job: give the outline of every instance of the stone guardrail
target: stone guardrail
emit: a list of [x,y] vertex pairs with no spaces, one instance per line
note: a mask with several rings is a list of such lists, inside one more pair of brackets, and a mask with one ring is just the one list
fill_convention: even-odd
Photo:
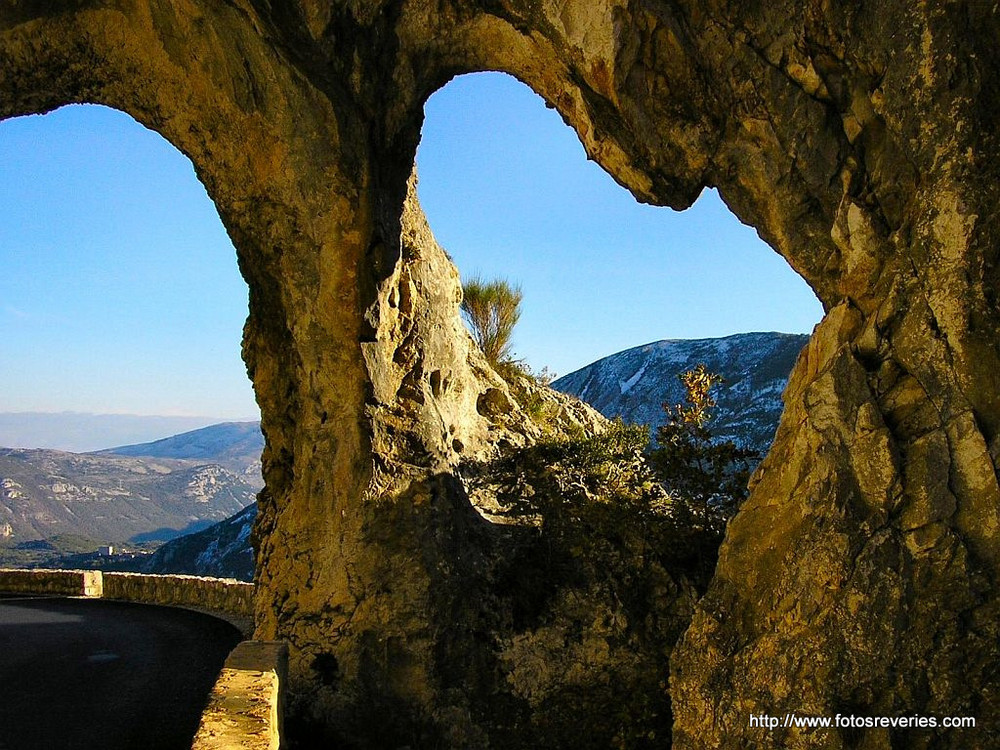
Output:
[[230,622],[246,636],[253,632],[253,584],[229,579],[220,579],[181,575],[157,575],[79,570],[28,570],[0,569],[0,591],[11,593],[24,593],[87,597],[185,608],[203,612]]
[[279,750],[281,745],[283,708],[288,656],[286,643],[277,641],[244,641],[231,652],[217,680],[201,719],[200,725],[191,750]]
[[[253,631],[253,584],[233,580],[180,575],[155,575],[84,570],[32,570],[0,569],[0,592],[9,593],[96,598],[192,609],[226,620],[247,636]],[[244,641],[231,652],[216,682],[192,746],[193,750],[231,750],[249,748],[253,750],[277,750],[280,746],[284,687],[287,677],[287,647],[282,642]]]
[[253,630],[253,584],[232,579],[220,579],[181,575],[158,575],[104,572],[103,577],[103,598],[112,600],[133,602],[185,608],[207,613],[230,622],[246,636],[251,635]]
[[13,593],[95,597],[101,597],[103,592],[103,584],[101,571],[62,570],[34,570],[0,569],[0,592]]

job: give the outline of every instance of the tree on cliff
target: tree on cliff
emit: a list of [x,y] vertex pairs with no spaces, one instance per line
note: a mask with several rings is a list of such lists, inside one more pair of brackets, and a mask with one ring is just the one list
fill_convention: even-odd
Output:
[[755,451],[738,447],[733,441],[714,442],[708,427],[716,402],[710,391],[723,380],[720,375],[709,372],[703,364],[679,375],[685,389],[685,404],[662,404],[668,419],[657,431],[657,446],[649,452],[649,460],[654,472],[679,505],[678,510],[690,514],[692,520],[721,530],[748,494],[747,485],[751,468],[760,457]]
[[520,317],[520,307],[523,297],[521,289],[502,279],[487,282],[476,276],[463,284],[463,299],[461,307],[474,338],[489,362],[494,367],[512,362],[511,341],[513,330]]

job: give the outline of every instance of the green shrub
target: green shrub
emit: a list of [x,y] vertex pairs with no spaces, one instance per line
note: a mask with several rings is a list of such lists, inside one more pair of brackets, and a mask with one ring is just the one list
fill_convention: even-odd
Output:
[[[710,390],[721,380],[700,367],[682,376],[687,392],[686,405],[666,406],[671,420],[659,431],[660,445],[650,449],[648,428],[614,422],[598,435],[551,436],[525,448],[513,449],[486,465],[470,467],[469,484],[474,493],[490,493],[515,527],[508,536],[511,544],[491,572],[491,589],[515,634],[506,647],[549,659],[545,678],[527,668],[526,706],[519,722],[527,722],[533,747],[650,750],[668,745],[673,718],[666,684],[671,650],[689,623],[696,599],[706,590],[714,569],[727,515],[745,495],[746,471],[735,465],[752,455],[731,444],[714,445],[707,427],[714,404]],[[518,673],[507,678],[520,687]],[[506,664],[524,664],[513,657]]]
[[461,307],[474,338],[491,365],[495,367],[512,363],[511,342],[513,331],[520,317],[520,307],[523,297],[522,291],[505,280],[499,279],[487,282],[475,276],[463,285],[463,299]]
[[731,441],[714,442],[707,426],[713,416],[711,410],[717,405],[710,391],[723,380],[721,376],[708,372],[704,365],[699,366],[679,376],[685,387],[685,404],[663,405],[669,420],[657,430],[657,445],[649,451],[649,460],[653,471],[664,487],[676,500],[678,513],[687,516],[689,523],[706,525],[721,534],[726,523],[746,497],[749,474],[760,456],[754,451],[741,448]]
[[644,454],[648,445],[648,428],[615,422],[599,435],[549,438],[496,459],[470,482],[474,490],[492,492],[511,520],[524,522],[513,537],[517,542],[494,573],[494,594],[502,600],[518,644],[545,644],[555,630],[567,639],[558,654],[579,654],[583,644],[607,643],[607,656],[568,666],[554,656],[551,682],[543,684],[544,697],[529,711],[534,746],[557,748],[629,748],[633,750],[659,748],[669,741],[672,716],[666,686],[671,649],[687,624],[699,591],[703,592],[714,566],[718,540],[715,534],[677,522],[672,501],[650,470]]
[[474,490],[491,492],[511,521],[535,522],[539,528],[539,539],[546,552],[546,572],[559,585],[575,575],[584,559],[594,575],[611,582],[635,579],[637,561],[658,560],[671,569],[691,576],[695,580],[706,584],[714,565],[719,538],[715,526],[693,522],[688,507],[666,492],[647,461],[648,429],[640,425],[627,425],[617,420],[597,436],[548,437],[529,447],[517,449],[497,459],[478,471],[470,483]]

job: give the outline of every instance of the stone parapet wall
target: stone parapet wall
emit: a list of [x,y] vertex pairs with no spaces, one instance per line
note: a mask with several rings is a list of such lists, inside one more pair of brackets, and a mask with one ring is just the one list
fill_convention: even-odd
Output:
[[253,584],[230,579],[220,579],[181,575],[156,575],[76,570],[26,570],[0,569],[0,592],[70,596],[84,596],[139,603],[178,607],[200,611],[228,621],[247,636],[253,631]]
[[102,597],[102,571],[62,570],[30,570],[0,569],[0,592],[7,593],[41,594],[52,595]]
[[104,572],[103,577],[103,598],[124,601],[179,607],[205,612],[230,622],[246,635],[253,631],[253,584],[230,579],[221,579],[182,575],[159,575]]
[[243,641],[231,652],[217,680],[204,712],[191,750],[278,750],[281,744],[284,691],[287,678],[288,652],[286,643],[273,641]]

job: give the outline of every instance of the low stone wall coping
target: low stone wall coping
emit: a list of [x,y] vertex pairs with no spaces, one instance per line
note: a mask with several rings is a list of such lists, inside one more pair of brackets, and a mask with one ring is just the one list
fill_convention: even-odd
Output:
[[192,746],[192,750],[278,750],[281,746],[284,688],[287,678],[288,655],[286,643],[278,641],[244,641],[235,648],[228,658],[213,689]]
[[185,608],[206,613],[228,621],[236,627],[247,637],[253,632],[253,584],[232,579],[222,579],[182,575],[159,575],[132,573],[104,572],[103,577],[103,598],[114,600],[155,604]]

